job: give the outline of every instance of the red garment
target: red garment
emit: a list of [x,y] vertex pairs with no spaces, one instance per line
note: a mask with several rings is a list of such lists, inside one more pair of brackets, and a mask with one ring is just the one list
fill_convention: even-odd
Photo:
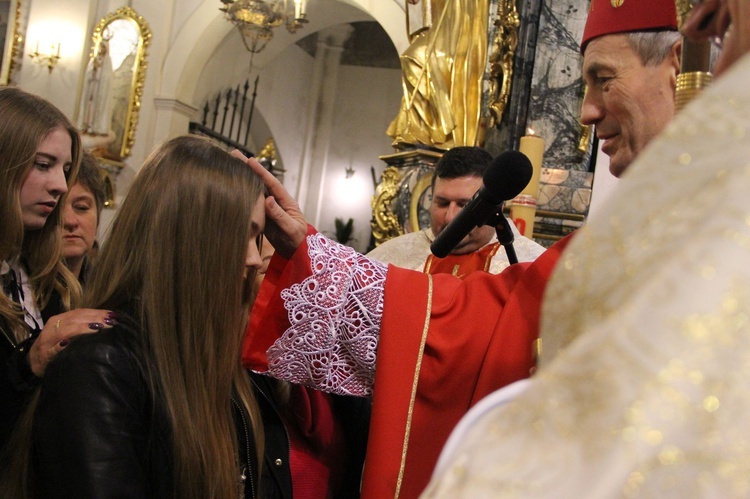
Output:
[[335,497],[341,486],[346,450],[343,431],[333,412],[331,395],[312,389],[292,384],[289,415],[282,411],[282,416],[290,438],[290,468],[295,499],[324,499]]
[[425,261],[424,272],[428,274],[448,273],[462,279],[471,273],[477,271],[489,271],[492,259],[501,247],[500,242],[487,245],[477,251],[461,255],[448,255],[444,258],[440,258],[430,254]]
[[678,22],[675,0],[629,0],[617,2],[610,0],[592,0],[584,29],[581,45],[581,53],[585,52],[588,42],[597,37],[612,34],[637,31],[662,30],[678,30]]
[[[374,386],[373,409],[362,488],[363,498],[416,498],[427,484],[441,449],[452,429],[472,405],[489,393],[510,383],[527,377],[534,364],[532,345],[538,334],[539,310],[544,287],[560,253],[571,237],[566,237],[533,263],[512,265],[498,275],[476,272],[462,281],[448,274],[429,275],[392,266],[388,267]],[[263,333],[246,339],[243,357],[249,368],[266,370],[265,350],[288,328],[286,312],[279,292],[311,275],[307,249],[304,243],[288,262],[275,255],[252,313],[252,328]]]

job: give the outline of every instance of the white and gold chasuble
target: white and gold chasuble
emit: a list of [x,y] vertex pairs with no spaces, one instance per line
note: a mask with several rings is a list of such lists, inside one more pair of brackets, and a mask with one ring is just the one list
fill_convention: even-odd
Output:
[[750,497],[750,82],[750,56],[746,56],[678,116],[669,128],[645,150],[620,182],[611,202],[582,228],[561,259],[547,289],[542,320],[544,359],[536,376],[509,404],[482,412],[462,434],[452,436],[453,449],[443,458],[424,497],[600,497]]

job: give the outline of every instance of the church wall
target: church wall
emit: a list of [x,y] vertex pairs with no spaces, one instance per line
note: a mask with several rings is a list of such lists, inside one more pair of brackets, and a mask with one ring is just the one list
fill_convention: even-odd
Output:
[[[320,220],[318,229],[333,236],[335,218],[354,218],[356,247],[364,251],[369,243],[371,210],[370,201],[373,191],[370,166],[375,166],[377,179],[384,166],[377,157],[392,152],[390,138],[385,135],[385,129],[398,108],[401,93],[400,70],[341,65],[338,71],[337,93],[331,134],[333,138],[324,164],[315,164],[314,168],[327,171],[321,184],[307,187],[321,192],[320,211],[310,209],[306,216]],[[265,66],[248,72],[249,57],[234,31],[227,35],[203,69],[195,85],[196,107],[201,108],[207,98],[214,99],[218,90],[241,84],[249,77],[251,86],[256,76],[260,75],[252,131],[252,146],[257,152],[271,133],[276,142],[280,165],[287,171],[282,178],[287,188],[293,190],[298,184],[309,118],[307,114],[308,102],[312,99],[310,81],[315,59],[295,44],[290,45]],[[345,182],[345,170],[351,164],[357,173]],[[202,115],[202,108],[195,113],[196,120]],[[257,133],[259,125],[266,133]]]
[[188,20],[204,1],[205,0],[180,0],[176,2],[176,7],[173,11],[171,26],[171,35],[169,38],[170,45],[174,43],[178,32],[185,24]]
[[[335,233],[334,218],[354,219],[354,239],[350,245],[363,252],[367,249],[370,237],[371,201],[374,189],[370,167],[374,166],[377,180],[386,165],[377,158],[382,155],[392,153],[391,140],[384,132],[398,110],[401,94],[400,70],[349,66],[342,66],[339,75],[339,94],[333,122],[334,136],[329,152],[328,173],[322,188],[326,193],[321,208],[319,230],[331,235]],[[347,179],[344,171],[351,166],[355,173]]]
[[[90,13],[95,11],[96,6],[94,2],[75,0],[34,0],[30,5],[26,35],[25,48],[20,67],[14,77],[16,84],[24,90],[44,96],[52,102],[72,119],[74,115],[81,74],[88,59],[88,38],[90,31],[88,27]],[[29,59],[28,54],[35,49],[37,41],[43,51],[51,43],[61,42],[60,59],[52,72],[48,72],[46,67],[36,64]]]
[[[261,71],[256,109],[266,119],[270,131],[274,138],[280,162],[287,171],[284,175],[284,184],[291,191],[298,183],[305,133],[308,125],[307,102],[310,97],[309,76],[312,72],[313,59],[296,45],[291,45]],[[263,142],[268,137],[262,137]]]

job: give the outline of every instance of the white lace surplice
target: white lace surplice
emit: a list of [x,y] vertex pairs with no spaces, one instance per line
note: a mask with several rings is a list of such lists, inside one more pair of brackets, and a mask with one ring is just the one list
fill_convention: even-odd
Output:
[[309,235],[307,241],[313,275],[281,293],[291,326],[268,351],[269,372],[272,376],[332,393],[363,396],[371,396],[374,377],[377,346],[383,310],[384,285],[387,273],[387,266],[357,253],[353,249],[334,242],[319,234]]

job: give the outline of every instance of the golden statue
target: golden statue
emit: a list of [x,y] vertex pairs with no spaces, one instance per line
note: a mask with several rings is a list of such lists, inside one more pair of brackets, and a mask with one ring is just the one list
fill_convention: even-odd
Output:
[[387,134],[394,139],[394,145],[401,144],[423,145],[447,150],[455,146],[468,146],[479,145],[482,141],[480,121],[481,113],[483,78],[487,62],[489,11],[489,0],[407,0],[412,4],[422,3],[423,18],[429,26],[410,37],[411,44],[401,56],[403,96],[399,113],[388,128]]

